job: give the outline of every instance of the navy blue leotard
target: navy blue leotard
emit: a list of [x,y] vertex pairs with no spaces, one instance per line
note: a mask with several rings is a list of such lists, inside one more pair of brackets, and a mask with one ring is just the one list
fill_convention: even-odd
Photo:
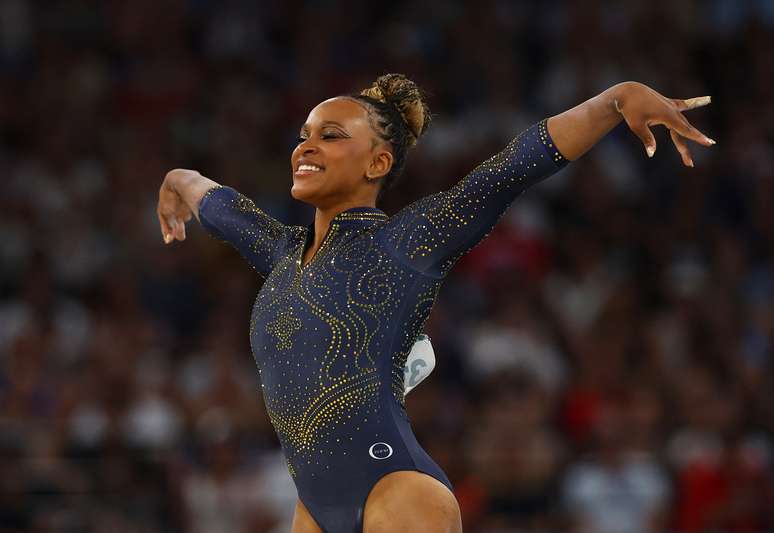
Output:
[[423,471],[453,489],[447,477],[416,441],[404,405],[404,363],[428,316],[443,279],[459,257],[485,237],[515,198],[526,188],[560,169],[567,162],[552,143],[544,119],[514,138],[503,151],[488,159],[450,189],[420,199],[391,217],[375,207],[354,207],[335,215],[320,247],[306,266],[300,260],[314,239],[314,226],[289,226],[276,221],[231,187],[219,186],[206,192],[199,205],[199,221],[211,235],[234,246],[265,280],[254,303],[250,324],[250,344],[260,373],[263,397],[300,498],[320,527],[328,533],[349,533],[362,531],[362,514],[369,491],[382,476],[397,470]]

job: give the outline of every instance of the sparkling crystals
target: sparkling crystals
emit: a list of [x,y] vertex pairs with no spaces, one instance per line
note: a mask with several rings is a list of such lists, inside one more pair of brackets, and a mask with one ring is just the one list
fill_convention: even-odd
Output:
[[[516,197],[529,187],[566,164],[547,132],[545,119],[513,139],[504,150],[482,163],[450,189],[422,198],[391,217],[375,207],[355,207],[336,214],[320,247],[306,265],[302,264],[304,254],[313,237],[314,226],[289,226],[279,223],[230,187],[218,187],[207,192],[199,207],[200,221],[211,234],[233,245],[266,280],[255,301],[250,322],[251,347],[261,372],[261,387],[268,414],[288,460],[288,470],[299,488],[313,478],[327,479],[349,468],[369,468],[357,446],[376,434],[399,433],[387,424],[405,424],[401,431],[410,431],[407,418],[393,417],[395,404],[404,407],[404,368],[406,359],[431,310],[443,279],[459,257],[485,237]],[[305,172],[321,172],[322,167],[306,163],[297,170]]]

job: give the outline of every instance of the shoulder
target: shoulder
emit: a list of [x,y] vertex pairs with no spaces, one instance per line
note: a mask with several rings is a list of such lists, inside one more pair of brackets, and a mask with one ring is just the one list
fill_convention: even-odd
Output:
[[304,242],[308,229],[308,228],[302,225],[287,225],[288,243],[294,243],[298,244]]

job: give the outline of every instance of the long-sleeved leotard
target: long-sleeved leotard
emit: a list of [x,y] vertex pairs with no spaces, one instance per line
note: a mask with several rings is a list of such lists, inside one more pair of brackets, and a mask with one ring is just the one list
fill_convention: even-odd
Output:
[[449,479],[416,442],[405,411],[403,372],[406,357],[430,312],[442,280],[459,257],[485,237],[512,202],[524,189],[559,170],[566,162],[554,145],[543,120],[521,133],[504,150],[480,165],[452,188],[418,200],[391,217],[374,207],[355,207],[335,215],[318,251],[307,265],[301,266],[302,255],[314,240],[314,226],[286,226],[273,219],[232,188],[221,186],[208,190],[199,205],[199,218],[204,228],[214,236],[233,245],[265,280],[254,303],[250,325],[250,343],[260,374],[264,400],[301,500],[325,532],[354,532],[362,529],[362,513],[369,490],[384,474],[399,470],[416,470],[431,475],[452,489]]

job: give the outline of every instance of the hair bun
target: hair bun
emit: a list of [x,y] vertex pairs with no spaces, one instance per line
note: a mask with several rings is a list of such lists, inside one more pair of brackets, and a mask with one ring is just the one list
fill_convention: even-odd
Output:
[[394,106],[398,110],[411,133],[414,137],[414,143],[428,127],[430,120],[430,114],[422,92],[415,83],[402,74],[391,73],[380,76],[375,80],[370,88],[363,90],[360,94]]

